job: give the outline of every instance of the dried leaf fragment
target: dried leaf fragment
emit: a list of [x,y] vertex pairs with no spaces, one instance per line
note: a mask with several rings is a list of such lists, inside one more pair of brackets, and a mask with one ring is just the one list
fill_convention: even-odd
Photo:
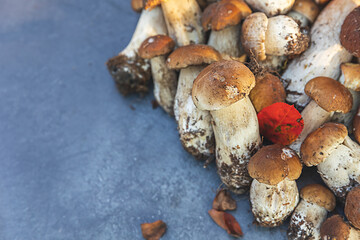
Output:
[[225,189],[221,189],[216,195],[216,196],[213,201],[212,208],[219,211],[235,210],[237,206],[236,201],[231,197],[230,192]]
[[225,230],[226,230],[228,234],[234,237],[241,237],[243,234],[241,228],[239,224],[236,220],[231,214],[224,212],[212,209],[208,211],[209,215],[211,216],[215,223],[216,223]]
[[159,240],[164,234],[166,232],[167,226],[162,220],[159,220],[152,223],[145,223],[141,224],[141,228],[143,237],[147,240]]

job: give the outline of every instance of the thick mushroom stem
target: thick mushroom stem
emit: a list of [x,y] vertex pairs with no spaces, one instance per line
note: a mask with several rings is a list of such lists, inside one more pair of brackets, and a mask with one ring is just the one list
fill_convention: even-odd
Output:
[[112,58],[106,63],[109,71],[117,85],[120,92],[125,95],[135,92],[148,92],[148,82],[151,76],[150,66],[148,61],[143,59],[138,56],[138,50],[141,44],[146,38],[159,34],[167,34],[167,31],[162,11],[160,7],[157,7],[150,11],[143,10],[139,19],[137,26],[130,42],[126,48],[116,56]]
[[240,28],[241,26],[239,24],[235,26],[231,26],[219,31],[214,31],[216,30],[211,31],[210,36],[207,44],[213,47],[218,51],[220,52],[223,58],[223,59],[227,60],[239,58],[241,54],[240,45]]
[[297,186],[295,181],[286,179],[275,185],[270,185],[258,182],[255,178],[251,184],[250,195],[250,200],[252,208],[252,211],[255,217],[255,220],[263,226],[271,227],[275,227],[281,225],[285,219],[289,216],[299,202],[299,194]]
[[287,102],[294,104],[298,107],[303,107],[309,102],[309,98],[304,92],[305,83],[317,76],[325,76],[337,79],[340,74],[340,65],[341,63],[350,61],[352,57],[340,43],[340,33],[342,24],[347,15],[357,6],[360,4],[360,0],[334,0],[328,4],[318,17],[311,30],[312,45],[298,58],[293,60],[289,65],[281,78],[289,80],[289,84],[286,89],[288,93],[287,98]]
[[[248,174],[247,169],[247,165],[251,156],[257,151],[261,144],[257,117],[256,112],[249,98],[245,96],[245,98],[229,106],[219,110],[214,111],[210,111],[213,120],[212,125],[214,130],[216,145],[216,160],[219,174],[223,182],[234,192],[240,194],[248,190],[251,182],[251,178]],[[239,119],[235,121],[234,119]]]

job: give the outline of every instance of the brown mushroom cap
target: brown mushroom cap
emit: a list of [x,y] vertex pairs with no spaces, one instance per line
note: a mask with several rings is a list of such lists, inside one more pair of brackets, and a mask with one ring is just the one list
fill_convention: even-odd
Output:
[[334,149],[340,145],[348,134],[347,128],[343,124],[333,123],[326,123],[308,135],[302,144],[300,150],[302,162],[307,166],[315,166],[322,162],[331,154]]
[[209,46],[205,45],[198,44],[189,45],[180,47],[175,50],[168,56],[167,61],[167,65],[169,69],[182,69],[194,65],[210,64],[217,61],[221,60],[221,54],[213,48]]
[[354,117],[353,124],[355,139],[356,139],[359,144],[360,142],[360,114],[359,116],[360,112],[360,106],[357,113]]
[[297,0],[294,4],[292,10],[297,12],[303,15],[304,16],[312,23],[314,22],[319,13],[319,9],[317,5],[311,0]]
[[330,0],[315,0],[316,3],[322,5],[320,4],[324,4],[328,2]]
[[353,55],[360,58],[360,6],[356,8],[345,18],[345,19],[342,26],[340,36],[341,43],[345,48],[347,50]]
[[345,87],[356,91],[360,91],[360,64],[347,63],[343,63],[342,65],[341,63],[341,70],[344,76],[344,83],[343,83]]
[[143,0],[144,8],[146,10],[150,10],[156,7],[157,6],[159,6],[163,0]]
[[169,53],[173,50],[175,46],[175,41],[174,43],[173,39],[166,35],[156,35],[145,39],[139,48],[138,53],[141,58],[148,59],[159,56],[168,54]]
[[143,0],[132,0],[131,3],[132,9],[137,12],[141,12],[144,6],[143,4]]
[[355,187],[357,188],[353,188],[348,194],[346,198],[345,209],[345,214],[350,223],[355,227],[359,229],[360,229],[360,187]]
[[208,6],[204,11],[201,19],[203,27],[206,31],[210,29],[217,31],[223,30],[225,28],[230,26],[234,26],[240,23],[240,21],[246,17],[251,14],[251,10],[247,4],[242,0],[222,0],[222,1],[214,3]]
[[305,86],[305,93],[315,101],[320,107],[329,112],[335,111],[345,113],[349,112],[351,110],[353,102],[352,96],[350,92],[347,88],[337,81],[331,78],[325,77],[316,77],[308,82]]
[[334,209],[336,205],[336,200],[334,195],[330,190],[323,186],[319,184],[311,184],[302,188],[300,192],[300,197],[310,203],[314,203],[326,209],[330,212],[330,211],[335,210]]
[[248,171],[250,176],[258,181],[262,183],[271,185],[275,185],[287,178],[290,180],[295,180],[301,176],[302,166],[298,157],[296,153],[291,149],[278,144],[274,145],[269,145],[261,148],[250,160],[248,166]]
[[342,240],[348,239],[348,237],[350,233],[350,226],[344,222],[343,218],[339,215],[334,215],[326,220],[322,225],[320,231],[321,239]]
[[281,102],[285,102],[286,94],[285,89],[279,78],[269,73],[264,74],[256,77],[256,85],[251,91],[249,96],[257,112],[260,112],[264,108],[274,103]]
[[212,64],[205,68],[198,76],[193,83],[192,96],[194,103],[199,109],[212,111],[224,108],[246,97],[255,85],[255,78],[252,72],[243,64],[234,60],[228,61],[224,60]]

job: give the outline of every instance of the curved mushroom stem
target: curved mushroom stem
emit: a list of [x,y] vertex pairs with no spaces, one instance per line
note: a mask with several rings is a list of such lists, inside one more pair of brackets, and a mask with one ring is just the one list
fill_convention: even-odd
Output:
[[195,106],[191,96],[192,87],[194,81],[204,67],[202,66],[192,66],[181,70],[179,77],[178,87],[176,95],[174,108],[175,118],[178,122],[178,125],[181,143],[186,150],[198,159],[205,159],[214,154],[214,147],[213,130],[211,124],[211,117],[209,112],[200,110]]
[[148,61],[143,59],[138,56],[137,52],[141,44],[146,38],[159,34],[167,34],[167,30],[161,8],[157,7],[150,11],[143,10],[140,17],[132,38],[126,48],[116,56],[108,60],[107,65],[109,71],[117,85],[120,92],[124,95],[135,92],[148,92],[148,83],[151,76],[150,66]]
[[213,47],[222,54],[223,59],[228,60],[235,59],[240,57],[242,52],[240,49],[241,44],[240,43],[240,29],[241,27],[239,23],[238,25],[225,28],[225,29],[218,31],[216,31],[212,30],[207,44]]
[[244,99],[222,109],[210,112],[213,119],[212,123],[215,135],[216,149],[216,160],[219,174],[223,182],[234,192],[240,194],[248,190],[251,182],[251,178],[248,174],[247,169],[247,165],[251,156],[260,148],[261,142],[259,131],[259,127],[256,112],[249,98],[245,97]]
[[295,181],[290,180],[286,179],[282,181],[276,185],[270,185],[258,182],[255,178],[251,184],[250,195],[250,200],[253,212],[255,219],[260,225],[268,227],[275,227],[281,225],[283,222],[291,213],[295,208],[299,201],[299,194],[297,186]]
[[332,112],[328,112],[322,108],[313,100],[305,107],[305,108],[301,113],[302,117],[304,121],[304,127],[301,133],[298,137],[293,143],[289,145],[290,148],[294,150],[299,154],[300,148],[302,143],[308,135],[323,124],[329,121],[334,113]]
[[301,200],[299,204],[292,215],[290,222],[289,228],[287,233],[289,239],[293,240],[312,239],[320,239],[320,229],[321,225],[326,219],[327,215],[327,211],[325,208],[318,205],[314,203],[310,203],[305,200]]

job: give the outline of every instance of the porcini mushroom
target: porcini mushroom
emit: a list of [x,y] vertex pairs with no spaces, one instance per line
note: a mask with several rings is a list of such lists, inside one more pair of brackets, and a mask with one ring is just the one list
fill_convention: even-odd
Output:
[[143,59],[138,56],[138,50],[142,42],[148,37],[160,34],[167,34],[167,31],[161,8],[157,7],[150,11],[143,10],[140,17],[134,33],[127,47],[116,56],[108,60],[107,65],[108,69],[114,80],[120,92],[124,95],[136,92],[147,92],[149,80],[151,76],[150,66],[148,61]]
[[175,42],[169,37],[165,35],[158,35],[151,37],[147,38],[142,44],[139,49],[139,56],[144,59],[150,59],[151,66],[152,76],[154,83],[154,94],[155,98],[158,103],[165,111],[171,115],[173,115],[174,102],[177,86],[177,76],[176,72],[167,68],[166,63],[166,55],[172,51],[175,46]]
[[254,152],[260,147],[261,141],[259,133],[259,127],[255,109],[247,96],[255,84],[255,78],[251,71],[243,64],[234,60],[228,61],[224,60],[219,62],[214,63],[205,68],[198,76],[194,82],[192,93],[193,100],[197,108],[204,111],[209,111],[212,117],[212,125],[214,130],[216,146],[216,161],[219,174],[223,183],[236,193],[244,193],[250,187],[251,179],[247,172],[247,163]]
[[321,236],[321,240],[359,240],[360,238],[360,231],[357,230],[346,223],[340,215],[333,215],[333,216],[327,219],[322,225],[320,230]]
[[345,48],[349,52],[356,57],[360,57],[360,20],[359,22],[360,16],[360,7],[357,7],[346,17],[342,26],[340,36],[341,43]]
[[357,188],[353,188],[348,194],[346,198],[345,207],[344,211],[346,216],[349,221],[351,225],[358,229],[360,229],[360,187],[355,187]]
[[275,145],[269,145],[262,148],[251,158],[248,167],[249,174],[254,179],[251,185],[250,194],[250,201],[254,218],[260,225],[268,227],[273,227],[281,225],[283,222],[291,213],[295,208],[299,200],[299,192],[295,180],[300,177],[302,166],[299,159],[294,151],[286,147],[277,144]]
[[360,107],[359,107],[353,121],[353,130],[355,138],[359,144],[360,142]]
[[260,10],[260,11],[265,13],[268,17],[270,17],[281,14],[286,14],[292,7],[295,1],[296,0],[246,0],[246,1],[249,5],[255,9]]
[[300,27],[306,27],[313,23],[318,15],[319,13],[319,7],[315,4],[313,0],[296,0],[294,5],[290,12],[287,15],[291,17],[300,23]]
[[209,113],[196,108],[191,97],[192,86],[195,79],[204,67],[204,65],[221,60],[221,55],[216,50],[209,46],[205,45],[188,45],[176,49],[173,53],[170,54],[167,60],[167,66],[171,69],[180,70],[177,92],[175,98],[174,110],[175,118],[178,123],[178,127],[182,144],[186,150],[198,159],[206,159],[214,153],[214,143],[213,130],[211,124],[211,117]]
[[304,121],[304,129],[298,137],[289,147],[298,152],[299,152],[301,144],[307,136],[310,133],[319,127],[324,123],[330,120],[333,115],[335,111],[338,112],[346,113],[350,111],[352,107],[352,96],[348,89],[343,86],[342,84],[335,80],[327,77],[316,77],[307,83],[305,87],[305,91],[308,96],[313,99],[305,108],[301,113]]
[[290,222],[289,228],[287,234],[289,239],[293,240],[310,239],[320,239],[320,228],[322,224],[326,219],[327,213],[333,211],[336,205],[336,201],[335,197],[331,191],[325,187],[321,185],[317,184],[310,184],[301,189],[300,194],[301,200],[291,217]]
[[334,193],[338,197],[343,201],[345,200],[345,196],[352,188],[360,183],[360,167],[359,146],[349,139],[347,130],[344,125],[336,123],[326,123],[313,132],[309,134],[302,144],[300,151],[303,163],[307,166],[317,166],[318,171],[323,180],[326,184]]

